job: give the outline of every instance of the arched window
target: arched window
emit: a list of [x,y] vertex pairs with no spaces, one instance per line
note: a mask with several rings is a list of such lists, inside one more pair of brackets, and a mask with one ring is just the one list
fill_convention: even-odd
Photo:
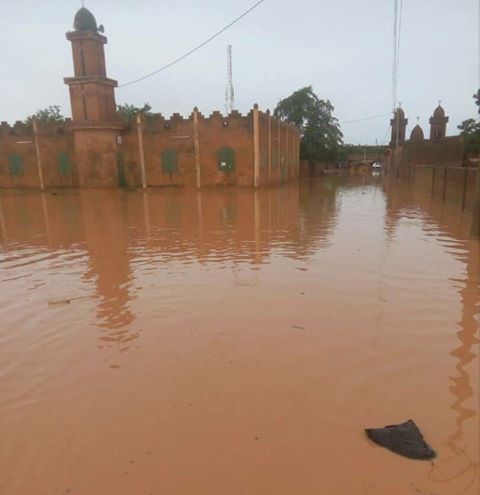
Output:
[[220,171],[231,172],[235,171],[235,153],[234,149],[228,147],[224,147],[218,150],[218,168]]

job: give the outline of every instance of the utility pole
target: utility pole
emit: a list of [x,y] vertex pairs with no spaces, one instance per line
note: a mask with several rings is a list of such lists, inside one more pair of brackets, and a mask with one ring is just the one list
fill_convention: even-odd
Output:
[[227,49],[227,84],[225,96],[225,107],[227,115],[232,112],[235,108],[233,79],[232,58],[232,46],[228,44]]

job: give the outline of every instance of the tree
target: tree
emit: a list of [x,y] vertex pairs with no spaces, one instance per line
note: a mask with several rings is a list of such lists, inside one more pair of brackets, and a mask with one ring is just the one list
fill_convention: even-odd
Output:
[[478,113],[480,113],[480,88],[473,96],[473,97],[478,108]]
[[296,91],[288,97],[280,101],[274,111],[274,115],[295,125],[299,130],[301,137],[300,154],[301,158],[311,161],[335,161],[338,156],[339,149],[342,144],[343,136],[338,121],[333,115],[334,108],[329,100],[321,100],[313,91],[312,87],[308,86]]
[[31,124],[34,117],[40,124],[52,125],[56,125],[61,124],[65,122],[65,117],[61,113],[60,106],[54,105],[38,111],[28,117],[25,122],[28,124]]
[[[464,121],[456,127],[460,130],[460,135],[464,136],[464,143],[466,157],[473,154],[478,154],[480,151],[480,122],[477,122],[475,119],[471,118]],[[476,94],[472,95],[478,108],[478,113],[480,113],[480,88]]]
[[151,111],[153,109],[149,103],[145,103],[141,108],[134,105],[126,103],[122,105],[117,105],[117,110],[124,121],[128,123],[133,121],[137,114],[141,113],[147,118],[153,115]]

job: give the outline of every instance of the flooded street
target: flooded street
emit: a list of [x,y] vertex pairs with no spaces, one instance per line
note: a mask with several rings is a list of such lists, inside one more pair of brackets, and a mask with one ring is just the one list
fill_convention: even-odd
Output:
[[[5,495],[319,495],[475,495],[479,489],[479,242],[469,239],[470,217],[408,184],[390,184],[381,177],[330,177],[284,187],[261,190],[244,189],[111,191],[5,194],[0,196],[0,494]],[[433,463],[409,460],[370,443],[363,429],[401,422],[413,418],[439,456]]]

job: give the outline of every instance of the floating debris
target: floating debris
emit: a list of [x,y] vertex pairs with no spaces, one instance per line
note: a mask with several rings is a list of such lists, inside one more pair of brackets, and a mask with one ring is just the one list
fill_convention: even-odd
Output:
[[383,428],[367,429],[365,431],[368,437],[376,443],[398,454],[412,459],[423,460],[430,460],[436,457],[436,453],[425,441],[421,432],[413,420],[409,419],[407,422],[396,425],[390,425]]
[[49,306],[54,305],[69,304],[73,301],[88,298],[88,296],[77,296],[79,297],[68,298],[54,299],[50,299],[48,300],[48,304]]

